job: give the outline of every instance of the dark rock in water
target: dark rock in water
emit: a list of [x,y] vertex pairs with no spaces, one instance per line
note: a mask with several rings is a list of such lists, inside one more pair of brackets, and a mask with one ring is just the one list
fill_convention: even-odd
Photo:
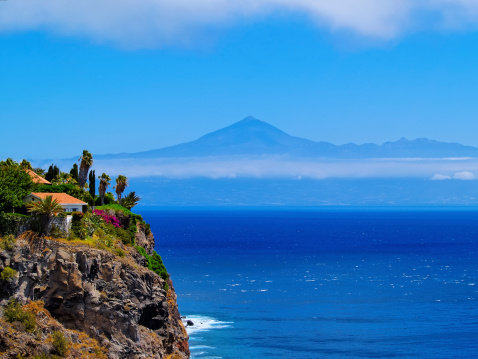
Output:
[[187,326],[194,326],[194,324],[191,320],[187,320]]

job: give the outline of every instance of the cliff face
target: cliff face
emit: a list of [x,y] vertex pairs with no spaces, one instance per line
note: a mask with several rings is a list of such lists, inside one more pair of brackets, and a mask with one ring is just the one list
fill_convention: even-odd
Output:
[[12,252],[0,251],[0,269],[9,266],[18,272],[13,281],[3,284],[1,295],[4,302],[12,295],[24,303],[33,300],[42,300],[45,307],[63,327],[84,332],[108,350],[106,355],[110,358],[189,358],[188,337],[179,314],[172,282],[168,280],[169,290],[165,292],[165,281],[159,276],[145,267],[145,259],[133,247],[124,247],[126,254],[123,258],[109,251],[93,248],[88,245],[36,238],[18,239]]

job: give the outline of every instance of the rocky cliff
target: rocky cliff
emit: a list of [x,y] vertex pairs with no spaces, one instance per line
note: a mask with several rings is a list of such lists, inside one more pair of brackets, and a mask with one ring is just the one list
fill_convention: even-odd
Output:
[[[2,304],[5,305],[12,296],[24,304],[34,301],[43,301],[45,309],[65,332],[71,343],[76,342],[72,330],[82,332],[101,346],[108,358],[170,358],[180,359],[189,357],[188,337],[181,320],[176,301],[176,296],[171,280],[167,283],[157,274],[146,268],[145,258],[132,247],[123,246],[121,251],[103,250],[79,241],[51,240],[24,235],[17,240],[10,251],[4,250],[0,251],[0,271],[9,266],[17,272],[10,280],[2,282],[1,293]],[[36,340],[42,345],[31,345],[22,351],[10,349],[7,343],[15,340],[0,331],[0,351],[4,351],[6,357],[14,357],[8,355],[40,355],[49,350],[45,340],[51,336],[47,329],[38,332],[31,338],[32,343]],[[147,241],[148,237],[142,233],[140,241]],[[81,357],[72,354],[70,349],[70,357]]]

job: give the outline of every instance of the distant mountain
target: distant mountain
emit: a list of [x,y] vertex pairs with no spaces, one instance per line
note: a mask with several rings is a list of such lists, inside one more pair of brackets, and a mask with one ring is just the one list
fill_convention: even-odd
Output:
[[252,117],[248,117],[227,127],[205,135],[194,141],[173,146],[144,152],[109,155],[96,155],[96,159],[107,159],[130,158],[143,159],[156,158],[193,157],[218,156],[252,156],[275,155],[287,155],[293,157],[324,158],[418,158],[465,157],[478,157],[478,147],[466,146],[456,143],[448,143],[431,140],[424,138],[409,140],[403,138],[394,142],[387,142],[382,145],[372,144],[365,144],[359,145],[351,143],[339,146],[326,142],[317,142],[292,136],[265,122]]

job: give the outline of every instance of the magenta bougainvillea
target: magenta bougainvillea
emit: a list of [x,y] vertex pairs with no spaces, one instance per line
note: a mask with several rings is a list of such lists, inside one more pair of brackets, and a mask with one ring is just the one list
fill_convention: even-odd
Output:
[[106,223],[111,224],[115,227],[118,228],[118,227],[122,227],[122,225],[116,216],[108,215],[105,211],[101,210],[93,210],[93,214],[102,218]]

